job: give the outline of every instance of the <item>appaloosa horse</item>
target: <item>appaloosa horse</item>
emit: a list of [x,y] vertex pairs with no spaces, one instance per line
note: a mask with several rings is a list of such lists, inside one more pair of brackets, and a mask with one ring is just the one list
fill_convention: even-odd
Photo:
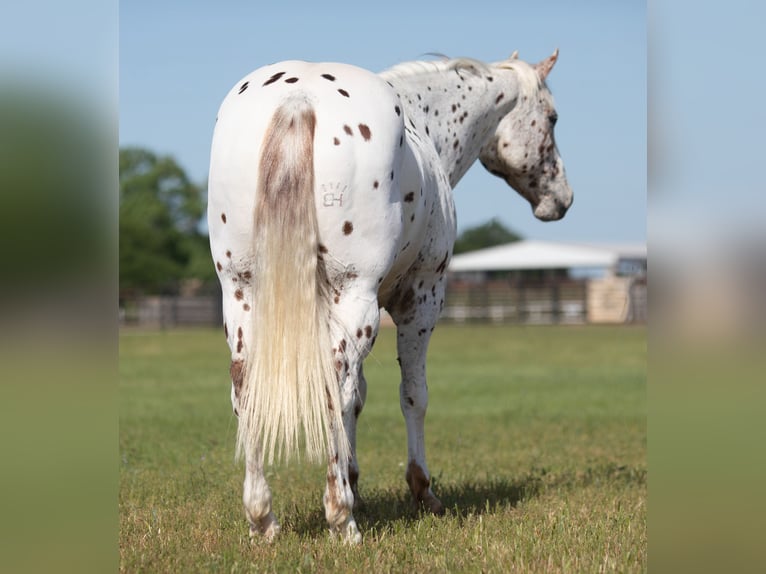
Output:
[[245,455],[244,505],[251,531],[272,539],[279,531],[263,469],[265,457],[294,455],[302,439],[309,459],[329,461],[324,503],[329,529],[351,543],[362,540],[352,514],[357,491],[356,424],[367,394],[362,365],[378,334],[380,307],[387,309],[396,324],[401,377],[400,400],[408,435],[408,464],[405,477],[415,501],[437,514],[444,508],[432,491],[425,454],[424,421],[427,406],[426,355],[429,339],[444,304],[445,276],[457,230],[452,189],[477,158],[529,201],[537,218],[550,221],[563,217],[573,199],[552,133],[557,115],[545,80],[557,58],[557,52],[534,66],[512,57],[492,64],[466,59],[402,63],[378,75],[346,64],[287,61],[260,68],[243,78],[227,95],[218,114],[211,152],[208,216],[211,250],[223,291],[224,330],[231,352],[232,405],[239,418],[237,452]]

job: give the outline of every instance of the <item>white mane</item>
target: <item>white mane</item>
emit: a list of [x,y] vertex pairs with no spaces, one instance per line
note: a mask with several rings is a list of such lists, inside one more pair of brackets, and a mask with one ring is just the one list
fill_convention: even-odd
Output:
[[521,95],[531,97],[538,93],[544,84],[535,68],[523,60],[519,60],[514,58],[493,64],[496,68],[516,70],[519,84],[519,91]]
[[413,61],[397,64],[379,73],[383,79],[388,80],[405,79],[431,73],[441,73],[453,71],[470,73],[476,75],[485,74],[491,74],[493,68],[510,69],[517,72],[520,94],[532,97],[544,86],[535,68],[526,62],[514,58],[500,62],[488,64],[478,60],[469,58],[459,58],[451,59],[441,55],[441,60],[425,61]]
[[401,79],[431,73],[440,73],[452,71],[465,72],[476,74],[488,72],[489,68],[485,63],[478,60],[467,58],[463,58],[449,59],[442,55],[443,59],[431,61],[414,61],[406,62],[395,65],[379,74],[384,80]]

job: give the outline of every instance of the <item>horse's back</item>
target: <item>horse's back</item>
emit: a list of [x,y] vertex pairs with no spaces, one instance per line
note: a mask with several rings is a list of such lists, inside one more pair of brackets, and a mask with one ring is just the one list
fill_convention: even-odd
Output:
[[[245,238],[252,233],[252,216],[259,176],[258,169],[264,137],[278,108],[310,107],[316,118],[313,149],[314,183],[318,225],[323,245],[342,266],[368,266],[367,275],[385,274],[395,254],[401,229],[401,200],[398,183],[403,154],[403,119],[397,96],[389,85],[376,74],[348,64],[287,61],[260,68],[247,75],[231,89],[219,109],[212,146],[209,185],[209,207],[212,243],[219,234]],[[226,223],[218,214],[228,213]],[[371,249],[375,251],[374,257],[368,255]]]

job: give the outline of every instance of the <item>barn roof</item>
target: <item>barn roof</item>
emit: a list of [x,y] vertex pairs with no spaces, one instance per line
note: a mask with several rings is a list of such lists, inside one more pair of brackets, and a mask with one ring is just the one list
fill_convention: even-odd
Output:
[[569,243],[532,240],[524,240],[461,254],[453,257],[448,271],[456,272],[571,268],[612,268],[621,259],[647,259],[646,244],[615,244]]

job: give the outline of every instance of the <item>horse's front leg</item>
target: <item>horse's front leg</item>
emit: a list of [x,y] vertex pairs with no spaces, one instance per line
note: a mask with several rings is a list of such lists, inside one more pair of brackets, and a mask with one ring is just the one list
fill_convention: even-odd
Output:
[[405,476],[416,505],[421,505],[434,514],[443,514],[444,508],[441,502],[433,493],[431,487],[431,478],[426,461],[424,423],[428,402],[428,390],[426,380],[426,356],[431,333],[437,321],[441,308],[440,299],[443,295],[443,281],[418,281],[419,288],[410,287],[411,294],[400,299],[400,306],[392,309],[392,315],[397,325],[397,347],[402,379],[400,386],[400,404],[407,430],[408,461]]

